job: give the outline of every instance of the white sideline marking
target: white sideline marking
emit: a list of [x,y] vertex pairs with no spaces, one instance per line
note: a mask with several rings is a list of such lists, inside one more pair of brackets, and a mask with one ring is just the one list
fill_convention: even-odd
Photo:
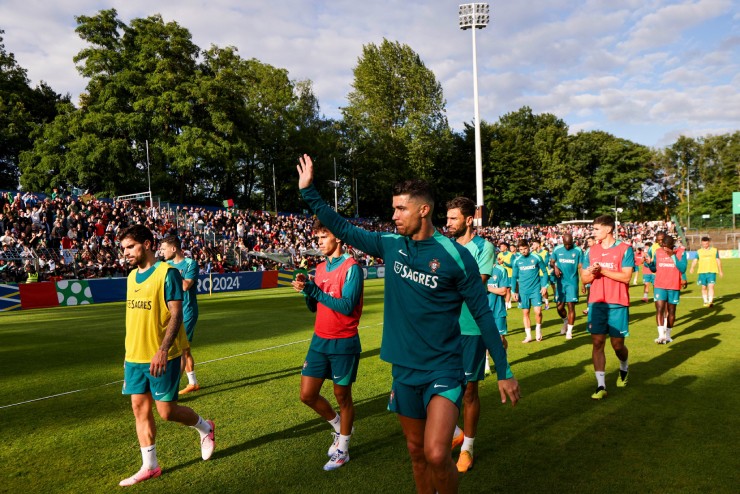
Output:
[[[124,380],[119,380],[108,383],[90,387],[47,396],[11,404],[0,406],[0,410],[3,409],[21,405],[63,396],[112,385],[122,383]],[[198,363],[195,365],[203,365],[214,362],[262,352],[276,349],[310,341],[312,339],[304,339],[288,343],[241,353],[214,359]],[[371,326],[362,326],[357,329],[364,329],[369,327],[382,325],[382,322]]]

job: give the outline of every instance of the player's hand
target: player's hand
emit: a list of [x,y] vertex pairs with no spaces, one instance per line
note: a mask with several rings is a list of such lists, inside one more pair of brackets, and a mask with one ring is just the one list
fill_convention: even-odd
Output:
[[518,381],[512,377],[513,378],[498,381],[498,385],[500,393],[502,403],[507,403],[507,396],[513,407],[520,400],[521,396]]
[[150,366],[150,374],[154,377],[159,377],[165,374],[166,370],[167,360],[167,353],[163,350],[158,350],[152,359]]
[[299,164],[297,165],[297,169],[299,176],[299,189],[303,189],[306,188],[312,184],[314,173],[313,168],[313,164],[311,158],[306,153],[301,157],[299,157]]
[[540,292],[543,297],[547,296],[547,287],[544,287],[543,289],[542,287]]
[[515,302],[519,302],[519,294],[515,292],[513,292],[512,295],[512,297]]
[[298,292],[302,292],[306,285],[305,277],[303,280],[299,280],[297,277],[296,280],[291,281],[291,284],[294,289]]

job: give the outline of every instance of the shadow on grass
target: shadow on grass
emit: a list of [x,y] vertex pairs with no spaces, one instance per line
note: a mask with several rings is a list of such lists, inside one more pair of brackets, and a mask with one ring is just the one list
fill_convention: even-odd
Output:
[[[313,435],[319,433],[326,432],[328,440],[330,430],[327,426],[327,422],[319,417],[302,424],[279,431],[273,432],[229,447],[225,449],[216,451],[214,458],[225,458],[255,448],[264,446],[274,441],[282,441],[286,439],[294,439]],[[370,398],[355,402],[355,409],[356,417],[366,418],[383,413],[387,413],[388,393],[382,393]],[[168,469],[171,472],[188,466],[200,460],[194,460]],[[360,454],[366,453],[367,445],[359,445],[353,450]],[[302,406],[299,402],[296,406]]]

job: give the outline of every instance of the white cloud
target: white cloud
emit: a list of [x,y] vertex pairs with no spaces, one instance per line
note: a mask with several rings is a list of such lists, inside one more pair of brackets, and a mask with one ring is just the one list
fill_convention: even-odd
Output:
[[[738,94],[740,66],[736,0],[534,0],[527,2],[492,3],[491,25],[477,32],[481,118],[489,122],[526,104],[536,112],[550,112],[571,123],[571,131],[601,129],[651,145],[678,129],[736,128],[740,122]],[[4,43],[35,84],[44,79],[59,93],[71,92],[75,100],[86,84],[77,73],[71,58],[85,45],[74,32],[76,14],[92,15],[113,5],[123,23],[160,12],[166,22],[174,21],[191,31],[194,42],[204,50],[212,44],[237,47],[241,56],[287,69],[292,79],[311,79],[322,109],[329,117],[339,117],[353,80],[352,71],[365,43],[380,43],[384,37],[407,44],[418,53],[443,86],[450,124],[459,130],[473,118],[471,32],[457,29],[457,3],[441,0],[378,0],[370,3],[351,0],[275,0],[211,0],[207,3],[170,0],[149,1],[139,0],[67,0],[53,3],[36,0],[4,0],[0,5],[0,27],[6,30]]]

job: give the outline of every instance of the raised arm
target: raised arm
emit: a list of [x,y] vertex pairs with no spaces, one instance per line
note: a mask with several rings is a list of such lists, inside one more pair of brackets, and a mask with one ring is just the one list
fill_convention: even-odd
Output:
[[319,219],[334,235],[348,244],[358,248],[364,252],[376,257],[384,257],[381,239],[382,235],[378,233],[368,232],[351,224],[334,210],[322,199],[313,184],[313,163],[310,157],[305,154],[299,160],[297,167],[299,178],[299,186],[302,197]]

